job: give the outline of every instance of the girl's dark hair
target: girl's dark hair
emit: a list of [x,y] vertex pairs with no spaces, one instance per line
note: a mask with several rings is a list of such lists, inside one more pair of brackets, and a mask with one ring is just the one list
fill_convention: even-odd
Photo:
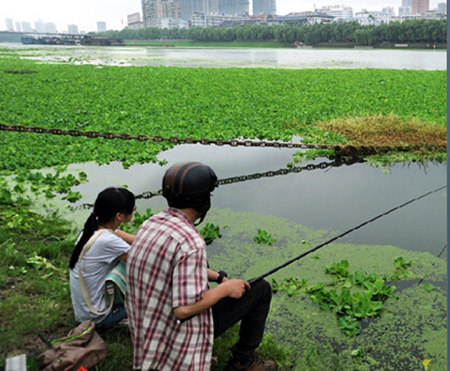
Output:
[[133,193],[124,188],[118,188],[110,187],[99,193],[95,202],[93,211],[86,221],[83,230],[82,234],[75,246],[70,261],[70,269],[73,269],[78,259],[83,247],[98,228],[98,226],[112,221],[117,213],[131,214],[133,212],[135,205],[135,198]]

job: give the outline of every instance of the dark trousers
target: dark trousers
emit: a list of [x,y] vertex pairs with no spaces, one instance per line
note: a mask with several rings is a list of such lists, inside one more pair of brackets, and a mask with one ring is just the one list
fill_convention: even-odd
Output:
[[264,331],[265,323],[270,307],[272,292],[270,284],[263,280],[253,283],[251,288],[239,299],[225,298],[216,303],[212,308],[214,323],[214,338],[218,337],[235,324],[241,320],[238,342],[232,348],[233,359],[242,364],[246,364],[252,362],[254,358],[254,354],[262,339]]

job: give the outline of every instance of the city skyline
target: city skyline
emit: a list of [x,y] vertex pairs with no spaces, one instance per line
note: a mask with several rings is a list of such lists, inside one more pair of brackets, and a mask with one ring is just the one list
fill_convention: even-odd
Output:
[[[0,2],[0,16],[2,20],[0,24],[0,30],[6,30],[5,18],[12,19],[14,25],[21,22],[29,22],[32,26],[40,20],[46,23],[55,23],[58,32],[66,31],[69,25],[78,25],[78,30],[88,32],[97,30],[97,22],[105,22],[107,29],[121,29],[127,26],[127,15],[138,12],[142,15],[141,0],[64,0],[42,0],[38,1],[26,0],[17,0]],[[355,13],[362,9],[373,10],[380,10],[384,7],[393,6],[397,15],[398,9],[402,4],[402,0],[304,0],[300,4],[298,0],[276,0],[277,15],[283,15],[293,12],[310,11],[328,5],[344,5],[352,7]],[[446,1],[430,0],[430,9],[436,8],[438,3]],[[252,9],[252,1],[250,0],[250,9]]]

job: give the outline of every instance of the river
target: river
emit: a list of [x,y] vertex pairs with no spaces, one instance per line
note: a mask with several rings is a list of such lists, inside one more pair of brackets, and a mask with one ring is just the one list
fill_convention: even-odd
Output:
[[[391,208],[431,190],[446,184],[446,164],[429,163],[424,165],[414,164],[395,164],[386,172],[379,168],[361,164],[345,165],[270,177],[266,177],[222,186],[214,192],[213,206],[280,216],[309,227],[328,230],[332,232],[342,232]],[[59,62],[81,64],[132,66],[231,67],[301,68],[371,68],[441,70],[446,70],[446,51],[438,50],[324,49],[233,49],[207,48],[199,49],[152,47],[128,47],[38,46],[28,47],[18,44],[5,44],[23,57],[36,59],[50,63]],[[346,237],[345,241],[361,244],[389,244],[416,251],[428,251],[436,256],[446,257],[447,229],[447,217],[446,206],[447,194],[446,190],[432,195],[393,213]],[[285,168],[295,150],[266,148],[231,148],[195,145],[182,145],[161,154],[159,158],[167,160],[169,164],[186,159],[205,162],[214,168],[219,178],[262,173]],[[126,184],[137,194],[150,190],[157,191],[160,187],[161,178],[166,168],[153,164],[131,166],[129,170],[122,169],[120,164],[114,163],[109,165],[99,166],[95,164],[73,164],[71,168],[87,171],[90,182],[74,188],[86,195],[81,202],[92,202],[99,190],[107,186]],[[166,204],[161,196],[148,200],[139,200],[139,208],[161,208]]]
[[[267,176],[267,172],[285,169],[295,150],[267,148],[232,148],[196,145],[181,145],[160,154],[159,158],[168,160],[168,165],[162,167],[156,164],[136,165],[125,171],[118,162],[103,167],[95,164],[75,164],[70,168],[85,171],[91,181],[75,188],[85,195],[81,203],[86,202],[92,203],[98,191],[108,186],[126,183],[135,194],[151,191],[156,192],[161,188],[161,179],[167,167],[178,161],[198,161],[206,163],[214,169],[219,179],[256,174],[254,179],[220,186],[214,191],[213,207],[228,208],[238,211],[275,215],[315,229],[326,229],[332,233],[343,232],[373,217],[422,194],[446,184],[446,164],[429,163],[425,165],[415,164],[399,164],[391,166],[388,171],[361,163],[294,172],[285,175]],[[428,251],[436,256],[446,257],[446,249],[441,253],[446,244],[446,190],[436,193],[403,208],[347,236],[343,241],[360,244],[391,245],[415,251]],[[139,210],[164,208],[165,200],[160,196],[138,201]],[[297,166],[302,167],[309,163],[332,162],[326,159],[319,159]]]
[[213,67],[226,68],[230,67],[249,68],[287,68],[292,69],[315,68],[373,68],[396,69],[435,70],[446,70],[446,50],[372,49],[276,48],[192,48],[158,47],[101,47],[32,45],[32,47],[19,44],[2,44],[2,45],[13,49],[23,57],[49,62],[61,62],[81,64],[132,66],[165,66],[188,67]]

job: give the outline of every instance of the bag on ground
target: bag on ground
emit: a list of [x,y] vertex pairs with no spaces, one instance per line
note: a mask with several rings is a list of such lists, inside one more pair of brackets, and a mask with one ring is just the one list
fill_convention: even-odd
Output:
[[106,346],[103,340],[95,330],[95,323],[92,319],[83,322],[68,333],[66,337],[52,341],[51,343],[53,348],[46,351],[39,355],[37,359],[40,371],[74,371],[83,366],[87,369],[97,364],[106,357]]

